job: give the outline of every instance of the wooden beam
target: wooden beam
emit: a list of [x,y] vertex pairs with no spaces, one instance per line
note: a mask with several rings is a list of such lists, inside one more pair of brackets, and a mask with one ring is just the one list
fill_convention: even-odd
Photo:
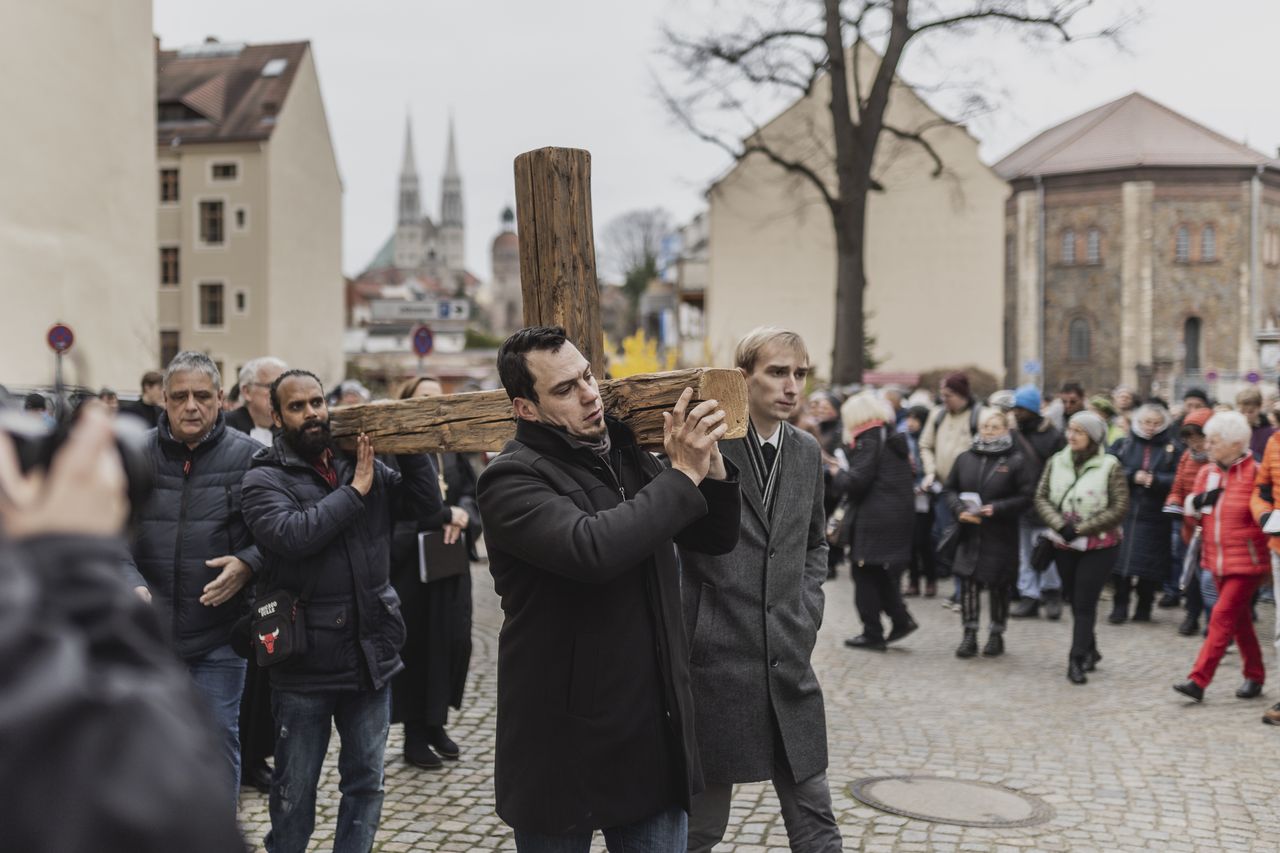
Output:
[[[499,451],[514,434],[514,415],[504,390],[498,390],[402,400],[335,408],[330,413],[331,435],[342,446],[350,449],[360,431],[370,436],[377,453],[394,453]],[[643,446],[657,448],[662,446],[663,412],[671,410],[686,386],[695,388],[694,402],[715,398],[726,412],[730,427],[726,440],[746,436],[748,415],[746,383],[737,369],[695,368],[658,374],[639,375],[600,383],[606,412],[630,426]]]
[[596,377],[606,376],[594,242],[590,184],[590,154],[586,150],[548,147],[520,154],[514,163],[521,281],[525,326],[564,326],[568,336],[591,365]]

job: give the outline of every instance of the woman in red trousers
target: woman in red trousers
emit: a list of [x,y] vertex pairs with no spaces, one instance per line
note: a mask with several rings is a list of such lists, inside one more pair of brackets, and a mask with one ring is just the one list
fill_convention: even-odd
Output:
[[1265,676],[1263,658],[1252,623],[1251,602],[1255,591],[1271,571],[1266,537],[1250,506],[1258,466],[1248,448],[1252,430],[1243,415],[1233,412],[1215,414],[1204,427],[1210,461],[1199,471],[1193,492],[1187,499],[1186,512],[1200,516],[1202,532],[1201,567],[1212,573],[1220,594],[1212,612],[1207,636],[1187,681],[1174,685],[1173,689],[1199,703],[1232,638],[1237,643],[1243,663],[1244,680],[1235,695],[1243,700],[1260,696]]

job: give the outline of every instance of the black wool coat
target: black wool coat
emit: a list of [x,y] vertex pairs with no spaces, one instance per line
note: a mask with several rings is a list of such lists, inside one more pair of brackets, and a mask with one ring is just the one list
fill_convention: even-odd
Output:
[[[1164,512],[1163,507],[1175,479],[1177,464],[1183,448],[1170,428],[1150,439],[1143,439],[1132,433],[1116,442],[1109,452],[1121,461],[1130,490],[1130,506],[1124,525],[1120,556],[1115,570],[1117,574],[1164,582],[1169,578],[1172,564],[1172,515]],[[1135,484],[1134,474],[1143,469],[1151,471],[1155,477],[1149,488]]]
[[957,522],[960,538],[952,571],[958,576],[973,579],[988,586],[1012,584],[1016,581],[1019,567],[1019,518],[1030,505],[1038,480],[1036,466],[1016,449],[997,454],[983,453],[970,449],[958,457],[945,485],[943,495],[956,519],[966,507],[959,497],[962,492],[977,492],[981,497],[983,505],[991,504],[994,515],[977,525]]
[[728,553],[738,542],[740,499],[735,470],[724,483],[705,479],[700,487],[638,446],[626,426],[610,420],[611,466],[556,428],[521,420],[515,438],[479,477],[479,499],[492,573],[505,617],[499,637],[497,738],[495,776],[497,813],[513,828],[547,835],[627,825],[677,805],[686,808],[703,784],[697,754],[676,545],[706,553]]
[[467,456],[450,453],[433,457],[442,467],[446,486],[445,505],[438,517],[395,523],[392,546],[391,581],[400,598],[407,636],[400,653],[406,667],[393,679],[392,722],[420,722],[434,726],[446,725],[449,707],[461,708],[472,651],[472,580],[469,572],[423,584],[420,578],[417,538],[419,532],[439,530],[451,519],[449,507],[458,506],[470,515],[464,537],[470,560],[477,560],[475,541],[482,531],[476,495],[476,475]]
[[850,546],[850,560],[859,565],[906,565],[911,559],[912,533],[915,522],[914,481],[909,446],[905,436],[887,426],[867,430],[856,437],[854,445],[846,449],[848,468],[836,476],[836,490],[849,498],[848,509],[842,521],[839,537],[840,544]]
[[260,449],[243,485],[244,517],[263,555],[263,571],[257,587],[259,597],[282,588],[300,596],[308,578],[314,576],[314,591],[306,611],[307,651],[269,669],[273,689],[298,692],[349,691],[381,688],[403,667],[398,652],[406,637],[399,600],[389,581],[391,533],[395,518],[435,517],[442,509],[434,466],[426,455],[398,456],[399,473],[375,460],[374,484],[364,497],[351,486],[355,461],[340,453],[332,460],[339,484],[335,489],[279,435],[272,447]]
[[161,414],[158,426],[148,433],[147,444],[154,475],[154,489],[140,513],[130,550],[134,571],[126,573],[135,586],[144,580],[153,597],[153,604],[179,655],[190,661],[228,643],[232,626],[244,611],[246,597],[243,592],[215,608],[199,602],[205,586],[223,571],[206,565],[207,560],[228,555],[238,557],[257,572],[263,562],[242,516],[241,483],[260,445],[249,437],[226,427],[221,413],[206,439],[193,449],[171,438],[166,414]]

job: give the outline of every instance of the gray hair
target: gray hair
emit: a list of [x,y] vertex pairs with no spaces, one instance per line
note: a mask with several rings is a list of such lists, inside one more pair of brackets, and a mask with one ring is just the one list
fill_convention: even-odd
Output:
[[217,366],[207,354],[195,351],[183,351],[173,357],[163,375],[162,386],[165,391],[169,390],[172,378],[175,374],[189,372],[201,372],[207,375],[212,381],[215,390],[221,390],[221,377]]
[[872,392],[862,392],[847,399],[839,409],[843,426],[843,442],[848,444],[855,429],[873,421],[879,420],[891,424],[893,420],[893,412],[885,401],[881,400]]
[[1230,411],[1217,413],[1211,417],[1204,427],[1204,433],[1207,438],[1218,438],[1229,445],[1236,444],[1247,445],[1252,435],[1252,430],[1245,416],[1238,412]]
[[277,368],[281,373],[288,369],[288,365],[281,359],[270,356],[263,356],[251,360],[241,367],[238,376],[238,382],[241,387],[258,384],[258,377],[263,370],[269,368]]

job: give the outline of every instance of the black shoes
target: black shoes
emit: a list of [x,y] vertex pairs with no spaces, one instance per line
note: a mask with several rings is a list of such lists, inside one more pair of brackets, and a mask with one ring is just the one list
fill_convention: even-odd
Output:
[[986,657],[996,657],[1001,655],[1005,652],[1002,634],[994,632],[990,634],[987,642],[982,649],[982,655]]
[[1152,622],[1150,606],[1144,607],[1140,605],[1136,609],[1132,619],[1133,622]]
[[1098,663],[1102,660],[1102,656],[1095,648],[1089,652],[1082,664],[1082,668],[1086,673],[1095,671]]
[[1199,632],[1199,627],[1198,618],[1188,615],[1183,621],[1177,629],[1179,634],[1183,636],[1193,636]]
[[456,743],[450,738],[443,727],[429,727],[427,732],[428,742],[435,752],[441,757],[448,760],[457,760],[460,756],[460,750]]
[[443,761],[431,748],[427,727],[421,724],[405,723],[404,728],[405,743],[404,748],[404,757],[407,763],[425,769],[435,770],[443,768]]
[[252,788],[267,795],[270,791],[272,776],[272,770],[263,760],[253,766],[245,768],[241,775],[241,786]]
[[1024,597],[1015,604],[1011,609],[1009,615],[1014,618],[1033,618],[1037,617],[1040,603],[1039,599],[1030,597]]
[[1164,609],[1177,608],[1180,604],[1180,597],[1172,593],[1164,593],[1157,603],[1157,607]]
[[1235,694],[1238,699],[1250,699],[1255,698],[1261,695],[1263,686],[1261,683],[1246,678],[1237,690]]
[[1069,659],[1069,664],[1067,672],[1067,677],[1070,682],[1077,685],[1081,685],[1087,683],[1087,677],[1085,673],[1084,663],[1083,659],[1073,657]]
[[956,650],[955,655],[960,658],[970,658],[978,655],[977,637],[977,633],[976,629],[965,629],[963,640]]
[[1046,590],[1044,593],[1045,617],[1052,621],[1056,621],[1061,618],[1063,610],[1063,602],[1060,590]]
[[865,634],[861,634],[843,641],[845,646],[851,648],[883,652],[887,650],[887,644],[885,640],[868,638]]
[[1118,606],[1113,608],[1112,612],[1108,617],[1108,622],[1118,625],[1123,624],[1128,620],[1127,609]]
[[912,617],[908,615],[905,622],[895,625],[892,629],[887,638],[887,643],[891,643],[904,638],[917,630],[919,626]]
[[1187,681],[1173,685],[1174,690],[1198,703],[1203,701],[1204,693],[1204,689],[1193,681],[1187,679]]

